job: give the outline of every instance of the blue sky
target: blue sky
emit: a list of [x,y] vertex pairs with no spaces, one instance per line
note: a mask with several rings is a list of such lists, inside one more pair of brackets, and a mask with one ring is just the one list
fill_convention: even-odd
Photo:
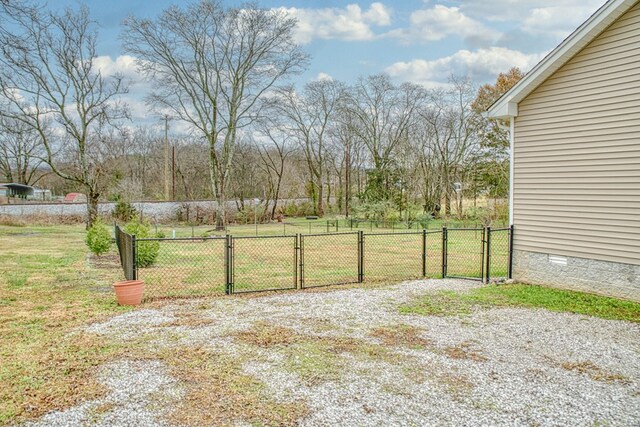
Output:
[[[387,72],[397,81],[412,81],[430,87],[444,85],[451,74],[469,76],[479,84],[494,80],[497,73],[516,65],[526,71],[603,4],[604,0],[391,0],[374,2],[327,0],[262,0],[258,5],[268,8],[283,8],[300,22],[295,37],[313,57],[308,71],[298,79],[298,83],[329,76],[347,82],[353,81],[360,75]],[[135,81],[140,78],[135,72],[134,59],[123,55],[119,35],[121,21],[130,14],[151,18],[157,16],[164,8],[179,2],[168,0],[142,1],[123,0],[85,1],[99,26],[100,36],[98,60],[106,72],[122,72],[134,81],[129,97],[133,115],[147,114],[140,97],[149,86]],[[76,0],[57,0],[48,4],[49,8],[76,7],[83,3]],[[226,5],[234,6],[241,3],[225,0]]]

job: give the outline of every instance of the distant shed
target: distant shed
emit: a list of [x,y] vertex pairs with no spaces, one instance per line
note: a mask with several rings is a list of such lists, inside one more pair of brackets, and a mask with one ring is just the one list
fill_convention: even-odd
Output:
[[66,203],[86,203],[87,201],[86,195],[85,195],[81,193],[68,193],[64,198],[63,202]]

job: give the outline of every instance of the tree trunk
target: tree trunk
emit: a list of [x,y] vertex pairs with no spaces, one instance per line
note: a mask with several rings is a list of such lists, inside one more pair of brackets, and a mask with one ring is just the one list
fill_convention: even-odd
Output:
[[98,203],[99,195],[92,191],[87,191],[87,219],[86,228],[87,230],[94,224],[98,217]]
[[221,188],[218,189],[217,194],[216,201],[217,205],[216,214],[216,230],[224,230],[226,223],[226,204],[224,186],[221,185]]
[[323,216],[324,214],[323,192],[323,186],[321,178],[320,177],[317,193],[317,215],[319,216]]
[[449,217],[451,214],[451,197],[449,192],[447,191],[445,191],[445,216]]
[[280,191],[282,179],[282,169],[281,172],[278,176],[277,183],[274,196],[274,201],[272,209],[271,218],[271,219],[275,218],[278,203],[280,194]]

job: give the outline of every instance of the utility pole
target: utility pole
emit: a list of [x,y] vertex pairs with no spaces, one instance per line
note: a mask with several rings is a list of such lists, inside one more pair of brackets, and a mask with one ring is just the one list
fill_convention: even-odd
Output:
[[169,151],[168,130],[168,126],[169,116],[165,115],[163,118],[165,123],[165,152],[164,175],[164,196],[165,200],[169,200],[170,196],[170,189],[169,166]]
[[351,159],[350,154],[351,137],[350,133],[347,137],[345,152],[345,216],[349,218],[350,210],[349,212],[350,205],[349,207],[351,197],[350,190],[351,192],[350,186],[351,176],[350,178]]
[[172,201],[176,201],[176,169],[175,148],[175,144],[173,144],[172,147]]

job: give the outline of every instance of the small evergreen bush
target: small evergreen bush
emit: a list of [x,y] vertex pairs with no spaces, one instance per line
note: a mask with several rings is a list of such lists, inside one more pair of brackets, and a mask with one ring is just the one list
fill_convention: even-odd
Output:
[[86,239],[87,246],[88,246],[92,253],[98,256],[106,252],[110,249],[112,242],[111,236],[106,226],[100,221],[96,220],[87,232]]
[[[137,243],[137,265],[140,267],[148,267],[154,264],[158,256],[160,248],[160,243],[156,241],[141,241]],[[152,233],[150,225],[148,223],[135,220],[126,224],[123,228],[125,232],[138,238],[149,238],[153,237],[160,238],[165,237],[160,233]]]
[[130,221],[137,215],[137,211],[134,206],[130,203],[119,200],[116,204],[112,213],[112,215],[116,220],[126,222]]

